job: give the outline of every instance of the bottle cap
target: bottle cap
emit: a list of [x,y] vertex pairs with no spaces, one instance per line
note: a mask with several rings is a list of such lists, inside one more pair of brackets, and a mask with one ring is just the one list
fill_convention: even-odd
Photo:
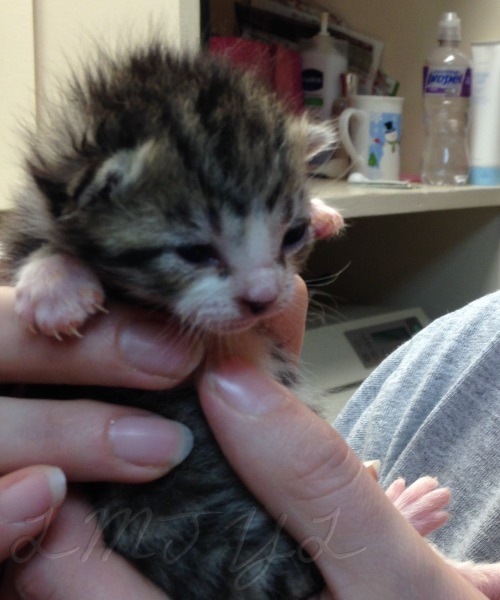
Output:
[[321,26],[320,30],[319,35],[325,36],[329,36],[328,28],[329,18],[329,13],[327,12],[322,12],[321,15]]
[[456,12],[444,12],[441,17],[438,28],[438,40],[443,41],[461,41],[461,21]]

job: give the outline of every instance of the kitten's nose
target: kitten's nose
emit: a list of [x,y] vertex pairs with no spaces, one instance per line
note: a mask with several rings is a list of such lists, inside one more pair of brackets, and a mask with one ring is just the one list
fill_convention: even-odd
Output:
[[259,267],[248,271],[245,276],[240,282],[237,299],[242,309],[247,313],[255,316],[263,314],[274,305],[278,298],[280,293],[280,286],[279,279],[274,268],[264,267]]
[[240,298],[240,303],[244,309],[248,310],[252,314],[257,316],[264,313],[267,309],[271,307],[275,300],[263,302],[249,300],[244,298]]

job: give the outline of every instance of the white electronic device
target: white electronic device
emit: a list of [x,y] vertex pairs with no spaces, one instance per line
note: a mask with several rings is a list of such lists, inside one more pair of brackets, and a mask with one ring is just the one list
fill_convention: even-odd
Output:
[[306,329],[302,353],[302,362],[314,386],[328,393],[328,398],[324,408],[327,419],[332,420],[365,379],[384,358],[404,342],[408,340],[430,322],[421,308],[390,310],[371,307],[355,307],[339,311],[339,320]]

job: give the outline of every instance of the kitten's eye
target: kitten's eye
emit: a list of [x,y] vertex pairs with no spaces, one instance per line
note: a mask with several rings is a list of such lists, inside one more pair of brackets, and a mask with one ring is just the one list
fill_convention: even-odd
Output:
[[308,222],[304,222],[290,228],[285,234],[283,241],[282,246],[284,250],[292,250],[303,242],[308,230]]
[[216,250],[210,244],[191,244],[177,247],[176,250],[177,254],[186,261],[192,264],[201,265],[217,264],[219,261],[219,256]]

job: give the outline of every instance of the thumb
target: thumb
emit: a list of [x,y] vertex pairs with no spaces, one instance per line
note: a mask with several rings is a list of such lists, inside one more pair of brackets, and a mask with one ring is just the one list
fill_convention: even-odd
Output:
[[312,412],[287,389],[252,367],[234,359],[229,363],[215,367],[203,375],[200,384],[200,396],[205,413],[223,451],[246,485],[276,519],[286,518],[285,527],[316,561],[327,581],[332,562],[362,552],[367,543],[366,523],[377,522],[379,503],[365,501],[372,495],[382,503],[388,503],[373,477],[364,467],[344,441],[330,425]]
[[200,397],[206,415],[222,449],[243,481],[272,516],[281,522],[315,561],[325,580],[326,589],[319,599],[346,598],[475,598],[482,595],[468,585],[464,579],[449,569],[391,503],[373,477],[331,426],[309,410],[290,391],[252,367],[234,360],[204,373],[200,382]]

